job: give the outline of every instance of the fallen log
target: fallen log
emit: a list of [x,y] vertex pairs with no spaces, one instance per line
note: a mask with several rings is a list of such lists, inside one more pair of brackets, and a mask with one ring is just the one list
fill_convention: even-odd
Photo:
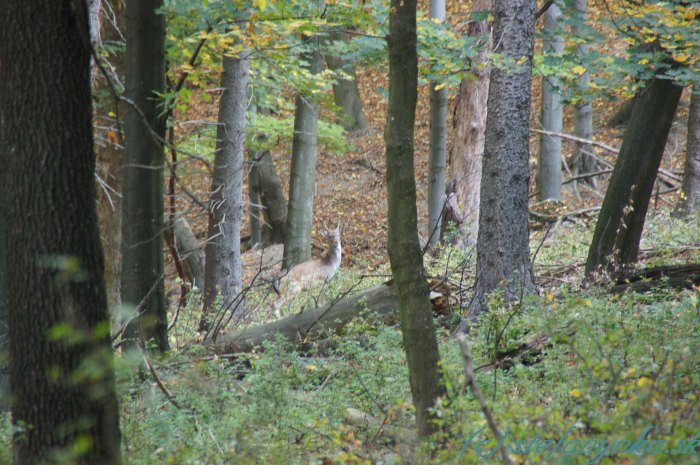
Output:
[[674,288],[687,289],[700,284],[700,264],[689,264],[685,265],[676,265],[647,268],[635,271],[622,271],[613,273],[612,277],[615,283],[612,289],[612,293],[621,293],[629,290],[635,292],[646,292],[656,287],[664,286]]
[[378,318],[385,321],[393,322],[398,315],[398,303],[395,296],[393,286],[384,284],[362,291],[320,308],[306,311],[266,324],[220,336],[215,343],[215,352],[221,354],[230,354],[250,351],[254,348],[260,346],[266,341],[273,340],[278,334],[287,340],[294,342],[302,342],[321,337],[330,333],[337,333],[355,318],[361,315],[363,310],[368,310],[367,318]]

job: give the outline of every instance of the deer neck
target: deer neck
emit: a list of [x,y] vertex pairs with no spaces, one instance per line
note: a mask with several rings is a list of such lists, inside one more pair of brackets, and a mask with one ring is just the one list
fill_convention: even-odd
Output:
[[323,264],[331,267],[336,271],[339,267],[341,262],[342,256],[342,247],[340,241],[339,241],[333,245],[329,251],[328,255],[322,259]]

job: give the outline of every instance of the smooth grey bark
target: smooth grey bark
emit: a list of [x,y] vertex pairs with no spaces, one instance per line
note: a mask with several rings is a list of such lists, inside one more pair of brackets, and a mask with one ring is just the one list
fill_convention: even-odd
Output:
[[[574,107],[574,118],[575,136],[587,140],[593,140],[593,115],[592,104],[586,96],[590,80],[590,75],[587,70],[578,79],[579,90],[584,96],[582,102]],[[599,164],[595,157],[595,150],[593,145],[574,142],[572,172],[574,176],[582,174],[592,173],[599,170]],[[587,20],[587,0],[574,0],[574,13],[576,21],[572,27],[572,35],[580,39]],[[588,53],[588,45],[585,41],[577,45],[577,56],[584,58]],[[597,177],[591,176],[582,181],[595,188],[597,184]]]
[[681,216],[687,216],[700,209],[700,85],[695,84],[691,90],[686,149],[686,157],[684,168],[683,180],[677,213]]
[[389,27],[390,32],[387,37],[389,52],[389,98],[386,126],[384,135],[386,151],[388,208],[388,235],[387,246],[400,313],[400,320],[419,435],[425,437],[435,430],[430,410],[442,391],[438,369],[440,358],[432,316],[432,307],[429,298],[429,290],[418,236],[413,142],[418,78],[416,41],[416,0],[392,0]]
[[[447,87],[435,90],[437,82],[430,81],[430,123],[429,146],[428,203],[428,243],[430,247],[436,247],[440,241],[441,221],[445,196],[446,141]],[[445,0],[430,0],[430,18],[443,22],[446,16]]]
[[204,279],[205,273],[204,269],[205,257],[204,249],[197,239],[188,223],[182,216],[176,218],[173,225],[175,246],[178,256],[183,266],[184,271],[192,286],[202,290],[204,289]]
[[208,237],[205,249],[204,311],[201,328],[207,328],[205,320],[207,314],[216,310],[214,306],[241,315],[244,307],[240,304],[234,309],[234,303],[242,288],[242,277],[240,239],[240,230],[243,217],[243,202],[244,152],[247,103],[247,92],[249,77],[249,60],[247,51],[241,51],[237,57],[224,56],[221,83],[222,92],[219,109],[215,162],[210,199]]
[[[478,235],[481,178],[487,111],[487,104],[489,88],[489,69],[478,70],[475,66],[474,72],[476,79],[464,79],[460,85],[458,101],[454,121],[455,133],[451,159],[451,178],[450,185],[454,187],[457,203],[461,208],[461,217],[458,221],[459,237],[458,241],[463,247],[475,243]],[[471,20],[467,27],[467,34],[473,37],[487,37],[488,43],[486,48],[490,49],[491,37],[491,27],[487,19],[479,21]],[[492,7],[492,0],[476,0],[472,7],[474,12],[490,11]],[[485,48],[478,57],[478,63],[487,63],[488,53]]]
[[[313,201],[315,186],[315,177],[317,157],[317,129],[319,108],[312,95],[297,94],[296,101],[289,193],[288,208],[284,246],[283,268],[288,268],[297,264],[307,261],[311,258],[311,234],[313,215]],[[316,74],[321,71],[323,64],[322,56],[319,50],[319,37],[306,39],[306,45],[312,49],[304,55],[311,73]]]
[[[97,207],[101,238],[105,259],[104,277],[110,313],[115,319],[121,304],[120,288],[122,233],[122,191],[120,170],[124,163],[122,124],[116,117],[123,118],[125,106],[121,105],[113,94],[105,76],[98,72],[93,82],[96,94],[100,95],[100,104],[95,109],[95,137],[98,142],[95,147],[96,155],[96,173],[101,180],[97,189]],[[105,43],[114,44],[124,44],[120,30],[124,23],[124,6],[121,0],[112,2],[113,21],[103,21],[101,35]],[[112,73],[110,80],[116,87],[118,92],[124,91],[120,86],[124,71],[124,52],[118,48],[111,48],[103,51],[102,61],[110,63],[105,69]]]
[[586,263],[586,276],[591,277],[598,272],[623,268],[636,262],[639,249],[639,244],[651,195],[672,123],[682,91],[682,87],[667,79],[654,78],[648,84],[636,97],[636,103],[634,107],[597,221]]
[[[536,181],[539,200],[558,200],[562,198],[561,192],[562,178],[562,143],[560,138],[541,134],[539,147],[537,177]],[[541,123],[544,130],[561,133],[563,124],[563,109],[561,100],[560,83],[555,77],[548,77],[544,76],[542,84],[541,109]],[[544,15],[544,28],[543,53],[560,54],[564,49],[564,40],[559,31],[559,24],[562,14],[557,4],[552,4],[546,11]]]
[[[353,63],[331,54],[326,54],[325,59],[330,70],[337,71],[343,71],[349,78],[338,78],[337,83],[333,85],[334,98],[335,104],[340,110],[340,115],[338,122],[347,132],[354,132],[366,130],[369,126],[369,122],[362,107],[362,102],[360,96],[355,67]],[[341,32],[332,32],[329,37],[331,41],[350,41],[349,34]]]
[[55,454],[70,450],[73,463],[84,465],[115,465],[120,463],[119,420],[105,290],[102,277],[103,261],[96,217],[90,73],[90,49],[88,40],[88,12],[86,2],[46,0],[39,2],[1,1],[0,6],[0,107],[4,149],[0,153],[0,185],[5,232],[6,285],[10,327],[10,374],[14,395],[12,407],[13,463],[19,465],[55,463]]
[[516,61],[525,59],[524,63],[515,67],[495,68],[491,71],[483,164],[479,229],[477,245],[477,274],[475,304],[474,312],[486,310],[490,293],[503,288],[506,301],[517,301],[521,295],[536,291],[529,249],[528,198],[529,172],[529,122],[531,103],[531,76],[534,41],[535,6],[534,0],[496,0],[493,36],[494,50]]
[[261,218],[263,213],[261,201],[262,185],[261,187],[260,175],[255,158],[258,153],[251,153],[249,160],[250,168],[248,171],[248,185],[250,236],[249,245],[251,248],[261,244],[262,240]]

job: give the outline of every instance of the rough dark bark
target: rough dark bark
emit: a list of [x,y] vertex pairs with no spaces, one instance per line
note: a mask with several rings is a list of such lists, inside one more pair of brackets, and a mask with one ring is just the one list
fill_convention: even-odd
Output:
[[652,191],[673,119],[683,88],[666,79],[654,79],[635,97],[636,101],[609,184],[596,225],[586,264],[586,274],[590,276],[600,270],[617,269],[636,262],[639,248],[639,244]]
[[230,353],[247,352],[267,341],[273,340],[278,334],[290,341],[307,341],[314,338],[321,337],[329,333],[337,333],[349,323],[362,314],[364,310],[369,309],[368,318],[391,319],[398,315],[398,305],[393,287],[385,285],[381,285],[356,294],[320,308],[306,311],[266,324],[247,329],[239,333],[230,333],[223,336],[216,343],[216,352],[226,354]]
[[[96,149],[96,173],[99,177],[97,191],[97,203],[100,232],[105,259],[105,270],[104,277],[110,313],[114,317],[121,303],[120,292],[121,257],[121,222],[122,218],[121,177],[119,172],[124,162],[122,124],[116,117],[123,117],[125,107],[119,106],[116,97],[112,93],[106,78],[100,73],[96,73],[94,81],[95,93],[101,95],[99,104],[95,109],[95,118],[98,123],[95,127]],[[122,28],[124,20],[124,10],[122,0],[112,1],[113,21],[102,21],[103,28],[101,35],[103,42],[113,45],[122,42],[121,32],[115,28]],[[111,73],[109,79],[119,92],[124,91],[120,86],[124,71],[124,60],[123,51],[111,48],[109,53],[101,59],[110,65],[102,67]]]
[[[9,387],[9,339],[7,298],[5,280],[6,269],[5,258],[4,213],[2,206],[2,189],[0,189],[0,411],[8,409],[10,406],[9,398],[10,394]],[[0,159],[4,158],[3,149],[2,127],[3,125],[2,108],[0,108]]]
[[127,95],[138,109],[128,105],[125,119],[126,147],[123,174],[122,261],[121,288],[122,303],[135,308],[149,295],[139,318],[132,320],[125,332],[125,336],[132,341],[138,341],[140,337],[145,341],[154,340],[159,350],[165,352],[168,348],[166,303],[163,280],[164,270],[163,242],[164,222],[164,154],[162,141],[165,135],[165,120],[161,117],[163,110],[159,96],[165,92],[165,22],[163,16],[154,11],[162,6],[162,0],[126,0],[126,77]]
[[[311,257],[311,234],[313,215],[313,200],[315,188],[315,178],[317,155],[317,136],[318,104],[313,100],[313,96],[298,94],[296,98],[296,103],[288,207],[283,264],[284,269],[308,261]],[[311,50],[305,54],[310,67],[310,72],[315,74],[321,71],[323,65],[322,56],[319,51],[319,38],[306,39],[307,45]]]
[[204,271],[205,256],[204,249],[197,239],[187,221],[182,216],[175,219],[173,226],[175,246],[178,256],[183,266],[183,270],[192,287],[196,287],[201,290],[204,289],[204,285],[205,269]]
[[[562,172],[562,145],[561,138],[541,134],[540,139],[536,182],[539,200],[561,200]],[[561,100],[560,82],[554,77],[544,76],[542,84],[541,109],[541,121],[542,127],[545,131],[562,132],[563,120],[563,108]],[[564,39],[558,30],[562,12],[556,4],[552,4],[544,14],[544,29],[543,52],[553,54],[561,54],[564,49]]]
[[[340,111],[338,122],[346,131],[353,132],[366,130],[369,126],[369,122],[363,110],[360,96],[355,67],[353,63],[328,53],[325,57],[329,69],[336,71],[343,71],[350,79],[337,79],[337,83],[333,85],[335,105],[339,107]],[[329,39],[332,41],[346,41],[350,40],[350,35],[341,31],[331,33]]]
[[414,126],[417,95],[416,0],[391,0],[390,32],[387,38],[389,49],[389,100],[384,138],[386,149],[388,208],[388,236],[387,245],[395,288],[400,310],[400,319],[418,430],[420,436],[428,436],[436,427],[431,420],[430,410],[441,392],[440,376],[438,370],[439,354],[431,310],[428,288],[419,241],[417,227],[416,192],[414,166]]
[[529,121],[531,102],[531,73],[534,38],[535,2],[531,0],[496,0],[495,5],[495,18],[493,36],[495,51],[518,61],[526,60],[520,65],[503,69],[497,67],[491,71],[481,189],[481,199],[479,229],[477,245],[477,275],[475,305],[475,312],[485,310],[489,294],[502,287],[507,301],[515,301],[524,293],[536,292],[529,248],[528,199],[529,169]]
[[[473,69],[476,79],[465,79],[461,82],[454,119],[455,133],[450,163],[451,167],[451,178],[450,185],[453,186],[457,204],[462,212],[460,222],[457,226],[459,231],[458,242],[462,247],[476,242],[478,231],[478,221],[483,151],[487,112],[487,104],[489,84],[489,71]],[[473,37],[491,37],[491,28],[489,22],[485,19],[480,21],[470,21],[466,33]],[[489,11],[492,7],[492,0],[476,0],[473,6],[473,11]],[[485,63],[488,57],[485,49],[478,58],[478,63]]]
[[[204,316],[215,310],[214,305],[225,310],[234,311],[233,304],[242,287],[241,251],[240,246],[240,231],[243,214],[243,201],[244,151],[249,71],[248,51],[244,51],[235,57],[224,56],[221,83],[223,91],[220,100],[215,161],[210,200],[208,237],[205,249]],[[236,313],[240,315],[243,307],[239,305]],[[203,317],[203,328],[208,326]],[[220,296],[220,302],[216,302]]]
[[688,128],[686,148],[686,155],[680,201],[676,212],[681,216],[687,216],[700,209],[700,85],[695,84],[692,89],[688,121]]
[[103,263],[96,214],[94,177],[95,161],[93,149],[88,13],[85,2],[48,0],[37,2],[4,1],[0,3],[0,112],[3,116],[4,151],[0,154],[0,185],[6,237],[7,292],[10,324],[11,382],[15,395],[12,408],[14,465],[29,465],[46,463],[62,450],[76,445],[76,440],[87,449],[73,463],[84,465],[120,464],[118,410],[114,383],[106,296],[102,277]]
[[626,125],[629,121],[633,110],[635,106],[637,101],[636,97],[632,98],[632,99],[625,101],[621,107],[614,113],[612,117],[608,120],[607,125],[610,129],[618,126]]
[[[574,118],[575,136],[587,140],[593,140],[593,113],[591,101],[585,96],[590,82],[590,74],[587,70],[579,77],[578,82],[579,91],[583,94],[583,101],[574,107]],[[574,142],[572,173],[575,176],[599,171],[599,164],[595,157],[595,149],[592,145]],[[575,22],[572,28],[572,35],[585,41],[577,45],[577,55],[583,59],[588,53],[588,44],[582,36],[587,17],[587,0],[574,0],[574,10]],[[590,176],[582,180],[595,188],[597,184],[597,176]]]

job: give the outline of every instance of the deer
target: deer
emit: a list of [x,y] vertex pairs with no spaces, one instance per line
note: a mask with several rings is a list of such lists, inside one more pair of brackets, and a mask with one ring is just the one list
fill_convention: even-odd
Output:
[[340,225],[333,230],[328,230],[325,226],[322,235],[329,249],[324,257],[296,265],[291,268],[280,271],[273,282],[273,288],[279,297],[273,304],[276,317],[281,318],[280,308],[290,298],[298,294],[303,290],[311,288],[318,284],[328,281],[334,277],[340,267],[342,256]]

